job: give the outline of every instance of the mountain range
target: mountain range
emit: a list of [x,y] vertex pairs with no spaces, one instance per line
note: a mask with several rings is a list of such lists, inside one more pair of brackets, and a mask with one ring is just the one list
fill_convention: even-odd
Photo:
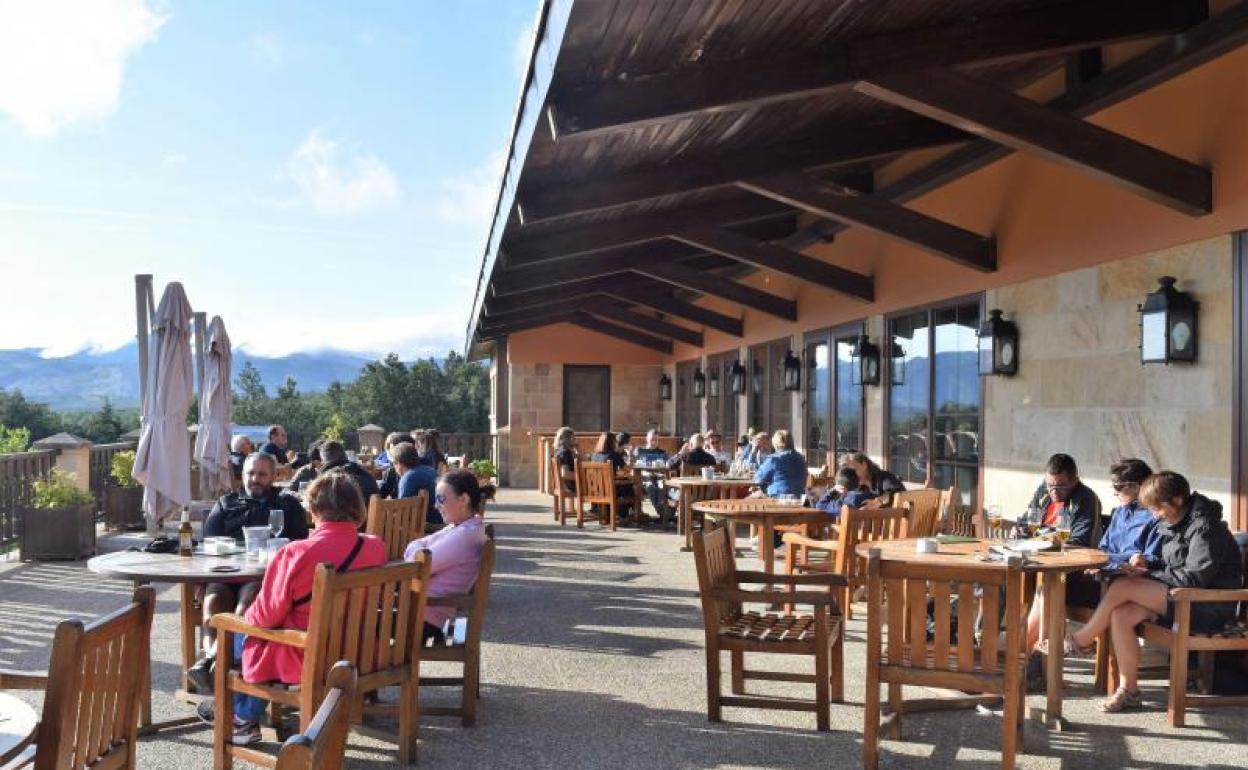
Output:
[[[137,406],[139,399],[139,381],[137,343],[132,342],[116,350],[104,352],[84,351],[62,357],[44,358],[38,348],[0,350],[0,389],[20,390],[28,400],[45,403],[55,410],[86,410],[99,408],[106,398],[117,407]],[[259,370],[267,391],[271,396],[289,375],[297,382],[300,392],[323,392],[332,381],[350,382],[357,378],[362,367],[374,359],[356,353],[334,350],[297,353],[282,357],[254,356],[236,348],[233,359],[234,377],[248,361]]]

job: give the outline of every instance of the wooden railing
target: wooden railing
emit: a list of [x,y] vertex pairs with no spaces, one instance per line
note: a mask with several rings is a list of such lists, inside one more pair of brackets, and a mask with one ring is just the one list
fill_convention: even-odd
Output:
[[489,459],[494,462],[494,435],[486,433],[443,433],[439,435],[439,448],[445,455],[452,456],[464,455],[467,462],[478,459]]
[[111,463],[114,456],[119,452],[136,449],[138,442],[129,441],[120,443],[98,444],[90,449],[89,476],[90,490],[96,499],[97,510],[103,510],[105,490],[111,477]]
[[33,481],[47,476],[53,466],[56,451],[44,450],[0,455],[0,551],[6,550],[17,538],[17,509],[28,504],[32,493],[31,486]]

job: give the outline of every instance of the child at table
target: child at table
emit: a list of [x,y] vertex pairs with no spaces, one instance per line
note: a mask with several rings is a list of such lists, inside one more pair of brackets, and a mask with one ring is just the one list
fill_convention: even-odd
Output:
[[860,508],[870,500],[875,499],[875,495],[861,487],[859,478],[855,470],[849,467],[842,467],[837,472],[833,486],[815,503],[815,507],[829,513],[834,521],[839,520],[839,516],[843,507]]

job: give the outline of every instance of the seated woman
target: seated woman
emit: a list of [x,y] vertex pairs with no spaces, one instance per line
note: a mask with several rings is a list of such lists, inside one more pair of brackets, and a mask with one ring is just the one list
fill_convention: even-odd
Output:
[[[306,539],[292,542],[279,550],[267,566],[259,594],[244,615],[247,623],[266,629],[308,629],[311,612],[310,600],[316,566],[323,563],[333,563],[340,572],[384,565],[387,560],[386,546],[380,538],[357,531],[365,513],[364,499],[354,480],[343,472],[327,472],[314,479],[304,493],[305,502],[316,526]],[[234,660],[240,660],[244,681],[255,683],[278,681],[288,684],[299,684],[302,675],[303,649],[238,635],[234,637]],[[234,701],[233,745],[249,745],[260,741],[259,721],[267,704],[263,699],[236,693]],[[211,724],[213,720],[213,702],[202,702],[197,710],[201,719]]]
[[[405,560],[412,561],[422,549],[431,551],[429,597],[438,597],[467,592],[475,584],[481,552],[487,540],[484,522],[480,515],[484,500],[493,496],[493,486],[482,487],[470,470],[454,469],[442,476],[437,485],[435,500],[446,526],[434,533],[412,541],[404,551]],[[455,618],[455,608],[426,605],[423,641],[442,641],[446,624]]]
[[805,493],[808,471],[804,457],[792,448],[788,430],[776,430],[771,439],[775,452],[767,456],[755,474],[754,481],[768,497],[776,497],[782,495],[801,495]]
[[561,428],[555,433],[553,459],[556,465],[557,473],[563,484],[564,492],[575,493],[575,463],[578,458],[578,453],[575,435],[571,428],[566,426]]
[[862,489],[857,474],[852,468],[844,467],[839,469],[835,478],[833,487],[826,492],[815,504],[816,508],[828,512],[834,521],[838,520],[843,507],[859,508],[875,498],[870,492]]
[[897,476],[879,466],[866,454],[862,452],[846,452],[840,456],[839,463],[842,467],[852,468],[858,476],[862,489],[870,494],[873,498],[882,499],[905,489],[904,485]]
[[[1121,677],[1121,687],[1100,707],[1107,712],[1117,712],[1142,706],[1138,683],[1139,646],[1134,630],[1139,623],[1153,619],[1168,626],[1173,623],[1174,606],[1168,591],[1178,587],[1221,589],[1242,587],[1242,567],[1240,550],[1221,514],[1221,504],[1191,490],[1188,481],[1178,473],[1163,471],[1149,477],[1141,486],[1139,499],[1159,521],[1160,555],[1150,559],[1141,554],[1133,555],[1123,569],[1124,576],[1113,580],[1087,625],[1063,639],[1064,651],[1072,655],[1089,653],[1094,638],[1109,628]],[[1191,627],[1198,632],[1216,632],[1234,618],[1235,602],[1192,604]],[[1040,644],[1041,652],[1047,652],[1047,645]]]
[[324,442],[321,438],[312,442],[308,451],[308,462],[297,470],[291,479],[290,490],[299,491],[316,478],[322,465],[321,447]]
[[[591,456],[591,462],[609,462],[612,466],[613,473],[617,474],[628,466],[628,461],[623,452],[618,448],[616,434],[609,432],[602,432]],[[617,498],[625,501],[625,506],[634,496],[634,486],[631,476],[627,478],[615,478],[615,490]]]

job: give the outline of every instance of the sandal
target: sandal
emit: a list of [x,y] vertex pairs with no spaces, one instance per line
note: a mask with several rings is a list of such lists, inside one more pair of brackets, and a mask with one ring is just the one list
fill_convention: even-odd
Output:
[[1123,711],[1140,709],[1143,705],[1141,693],[1129,691],[1126,687],[1119,687],[1112,696],[1101,704],[1101,711],[1108,713],[1118,713]]
[[[1079,647],[1075,641],[1072,634],[1066,633],[1063,639],[1063,655],[1066,657],[1078,658],[1079,657],[1090,657],[1094,651],[1094,646],[1090,645],[1087,647]],[[1037,644],[1036,650],[1045,655],[1049,654],[1049,639],[1044,639]]]

